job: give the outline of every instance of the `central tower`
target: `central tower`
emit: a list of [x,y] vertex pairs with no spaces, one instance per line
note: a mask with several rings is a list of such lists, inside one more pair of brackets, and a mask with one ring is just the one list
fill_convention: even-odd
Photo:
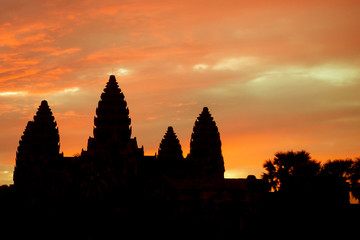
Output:
[[96,115],[94,119],[94,126],[93,133],[94,137],[90,137],[88,141],[88,149],[86,153],[102,170],[109,169],[119,171],[123,174],[128,175],[134,175],[137,171],[137,158],[143,154],[143,150],[138,148],[136,138],[131,138],[131,120],[129,116],[129,110],[124,95],[119,87],[119,86],[114,75],[111,75],[102,94],[96,110]]
[[98,148],[108,148],[125,146],[129,142],[131,134],[131,120],[129,116],[129,110],[127,106],[124,95],[119,87],[114,75],[111,75],[103,93],[101,95],[101,99],[98,104],[96,111],[96,115],[94,119],[94,131],[93,129],[94,138],[89,140],[88,151],[94,150]]

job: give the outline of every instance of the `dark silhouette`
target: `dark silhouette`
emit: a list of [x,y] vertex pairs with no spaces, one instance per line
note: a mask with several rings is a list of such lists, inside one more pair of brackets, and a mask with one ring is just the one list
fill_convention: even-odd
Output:
[[161,175],[168,178],[177,179],[183,179],[188,176],[187,167],[188,169],[187,163],[184,158],[180,143],[173,129],[173,127],[169,126],[159,146],[158,153],[157,157],[159,166],[158,168],[161,172]]
[[190,153],[188,157],[193,163],[194,165],[193,169],[195,178],[210,179],[224,179],[224,164],[221,150],[221,146],[220,135],[217,128],[216,124],[207,107],[204,107],[202,112],[196,121],[193,130],[191,137],[190,148]]
[[173,127],[169,126],[166,133],[159,146],[158,154],[158,158],[161,159],[167,159],[172,160],[183,159],[183,154],[180,143],[173,129]]
[[[246,235],[258,225],[255,220],[262,205],[262,198],[265,194],[265,184],[251,175],[246,179],[224,179],[224,163],[222,155],[220,135],[216,124],[207,107],[205,107],[195,122],[191,139],[189,155],[184,159],[180,143],[172,127],[168,127],[167,131],[159,146],[158,155],[145,157],[143,147],[139,148],[136,139],[131,137],[131,121],[125,97],[118,85],[115,76],[111,75],[98,104],[94,121],[93,137],[88,138],[87,150],[82,150],[81,154],[73,157],[66,157],[59,153],[59,135],[57,125],[47,102],[42,101],[33,121],[29,121],[19,143],[14,174],[14,185],[0,190],[1,203],[9,204],[3,211],[19,220],[16,228],[27,227],[34,229],[41,225],[40,231],[14,231],[15,237],[45,237],[56,232],[58,238],[66,238],[71,233],[73,237],[89,239],[99,238],[104,239],[114,236],[130,238],[150,237],[178,239],[188,237],[220,237],[236,235]],[[67,227],[62,226],[66,221]]]
[[273,160],[269,160],[265,162],[264,167],[267,172],[263,174],[263,179],[268,183],[270,188],[275,191],[282,190],[286,190],[292,187],[291,185],[295,182],[301,182],[306,181],[310,178],[314,177],[319,173],[321,164],[311,159],[309,152],[302,151],[296,152],[290,151],[286,153],[282,152],[276,153]]
[[353,162],[350,172],[351,172],[350,178],[351,186],[351,190],[354,197],[359,201],[360,201],[360,186],[359,182],[360,178],[360,158],[358,158],[354,161]]
[[308,152],[302,151],[296,152],[290,151],[285,153],[284,152],[276,153],[274,159],[265,162],[264,167],[266,171],[263,175],[263,179],[267,184],[268,189],[273,191],[268,196],[268,204],[265,211],[267,215],[274,216],[274,221],[277,224],[270,223],[265,227],[272,228],[282,225],[282,228],[305,233],[320,233],[324,235],[331,233],[354,233],[353,227],[360,222],[353,217],[359,213],[359,208],[349,204],[349,180],[353,171],[351,170],[352,160],[341,160],[329,161],[322,166],[319,162],[313,160]]
[[16,187],[24,196],[32,198],[32,201],[38,201],[40,196],[49,192],[52,186],[54,178],[53,171],[57,171],[56,166],[57,162],[60,158],[59,153],[59,135],[57,125],[47,102],[44,99],[39,107],[33,121],[29,121],[20,142],[16,156],[16,166],[14,172],[14,183]]
[[352,193],[354,197],[358,200],[360,199],[359,187],[360,171],[360,160],[359,158],[354,161],[352,159],[348,159],[342,160],[342,159],[330,161],[330,160],[323,165],[321,170],[321,174],[325,176],[336,178],[339,182],[341,182],[345,185],[347,185],[349,189]]
[[159,145],[158,153],[152,156],[144,156],[144,148],[138,146],[136,137],[132,137],[131,121],[126,100],[115,78],[112,74],[100,98],[94,120],[93,136],[88,139],[87,149],[72,157],[65,157],[59,150],[59,133],[55,119],[47,102],[42,101],[33,121],[29,121],[19,142],[14,173],[14,185],[0,187],[0,212],[11,225],[3,227],[15,238],[60,238],[97,239],[120,238],[192,239],[242,237],[258,237],[276,232],[276,236],[288,236],[289,232],[322,235],[337,233],[353,235],[359,223],[360,207],[349,204],[349,190],[359,200],[360,159],[334,160],[321,165],[305,151],[276,153],[274,158],[265,162],[264,167],[266,171],[260,180],[251,174],[245,179],[224,179],[224,166],[219,129],[206,106],[195,121],[190,143],[190,153],[184,158],[181,146],[173,127],[169,126]]
[[143,157],[143,148],[138,148],[137,142],[136,138],[131,138],[131,120],[129,116],[129,110],[124,95],[121,91],[116,81],[115,76],[111,75],[109,80],[102,94],[96,110],[96,116],[94,119],[94,137],[90,137],[88,141],[88,150],[82,152],[82,157],[92,163],[93,170],[99,174],[101,173],[112,174],[123,179],[136,176],[137,174],[137,162],[141,155]]
[[330,161],[330,160],[323,165],[321,170],[322,174],[326,175],[330,175],[335,176],[339,178],[350,179],[351,173],[351,169],[353,162],[351,159],[348,159],[344,160],[336,160]]

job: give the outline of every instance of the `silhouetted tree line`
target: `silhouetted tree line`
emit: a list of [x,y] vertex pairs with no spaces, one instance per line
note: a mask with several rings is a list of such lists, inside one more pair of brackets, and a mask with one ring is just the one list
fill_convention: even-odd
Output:
[[300,184],[312,183],[318,179],[326,179],[330,182],[331,181],[335,182],[340,185],[345,189],[352,192],[354,197],[358,200],[360,199],[358,182],[360,178],[360,157],[354,160],[348,159],[329,160],[322,165],[321,163],[311,158],[310,153],[303,150],[296,152],[292,151],[276,153],[274,158],[265,162],[263,166],[266,171],[261,178],[267,183],[268,190],[276,192],[279,191],[291,191],[291,189]]
[[266,160],[264,164],[265,172],[262,177],[270,194],[264,206],[264,214],[271,216],[273,221],[268,224],[269,229],[277,227],[278,228],[307,233],[311,232],[331,235],[331,233],[353,233],[359,222],[359,205],[350,205],[349,198],[349,192],[351,191],[354,197],[359,200],[360,158],[353,160],[349,159],[339,160],[330,160],[323,164],[311,158],[310,153],[303,150],[296,152],[292,151],[276,153],[273,159]]

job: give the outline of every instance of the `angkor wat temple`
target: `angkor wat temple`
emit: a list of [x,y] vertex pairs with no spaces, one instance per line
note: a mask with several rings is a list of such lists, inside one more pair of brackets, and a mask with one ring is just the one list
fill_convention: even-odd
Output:
[[191,232],[195,236],[212,236],[245,232],[251,230],[256,225],[254,221],[259,204],[265,191],[261,181],[252,176],[245,179],[224,179],[224,161],[222,156],[220,135],[216,124],[207,107],[205,107],[195,121],[190,144],[190,153],[184,158],[181,146],[173,128],[169,126],[159,146],[158,153],[153,156],[145,156],[143,148],[138,146],[136,137],[131,137],[132,129],[126,100],[114,76],[111,75],[98,104],[94,121],[93,136],[88,139],[87,150],[83,150],[79,156],[65,157],[60,151],[58,127],[47,101],[42,101],[33,120],[29,121],[21,138],[16,155],[16,164],[14,172],[14,188],[18,210],[23,219],[31,219],[32,215],[44,214],[43,219],[59,220],[65,218],[68,226],[83,224],[88,228],[69,228],[81,236],[90,237],[116,234],[130,236],[153,236],[177,238],[184,237]]
[[267,184],[251,175],[244,179],[225,179],[220,136],[217,126],[207,107],[205,107],[195,121],[190,143],[190,153],[184,158],[182,148],[173,127],[169,126],[159,145],[158,153],[152,156],[146,156],[142,147],[138,146],[137,139],[131,137],[131,120],[125,98],[114,76],[110,76],[97,107],[94,122],[93,136],[88,139],[87,149],[72,157],[67,157],[60,153],[60,140],[58,127],[47,101],[42,101],[33,120],[28,122],[17,149],[14,176],[14,185],[0,187],[0,214],[7,224],[2,224],[3,235],[15,238],[42,239],[141,239],[145,238],[168,239],[218,239],[247,237],[258,238],[264,235],[284,236],[289,237],[288,233],[318,234],[349,233],[351,237],[358,232],[360,205],[349,207],[347,188],[335,181],[323,183],[324,178],[306,178],[300,182],[295,182],[288,191],[270,192]]

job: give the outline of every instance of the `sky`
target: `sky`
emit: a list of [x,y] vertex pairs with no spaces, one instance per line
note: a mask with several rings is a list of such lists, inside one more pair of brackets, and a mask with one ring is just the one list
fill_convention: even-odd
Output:
[[181,144],[185,157],[189,152],[190,138],[195,121],[204,106],[208,107],[219,129],[227,177],[238,178],[252,174],[259,178],[264,170],[262,164],[280,151],[307,150],[317,161],[360,157],[360,1],[340,0],[291,0],[248,0],[206,0],[161,1],[157,0],[118,1],[114,0],[61,0],[44,1],[38,0],[0,0],[0,184],[11,184],[17,147],[27,122],[32,120],[42,99],[48,101],[59,127],[61,145],[60,150],[68,157],[87,149],[87,139],[92,136],[93,122],[98,101],[111,73],[115,75],[127,101],[132,121],[132,137],[136,137],[139,145],[144,147],[145,155],[154,155],[168,126],[173,126]]

